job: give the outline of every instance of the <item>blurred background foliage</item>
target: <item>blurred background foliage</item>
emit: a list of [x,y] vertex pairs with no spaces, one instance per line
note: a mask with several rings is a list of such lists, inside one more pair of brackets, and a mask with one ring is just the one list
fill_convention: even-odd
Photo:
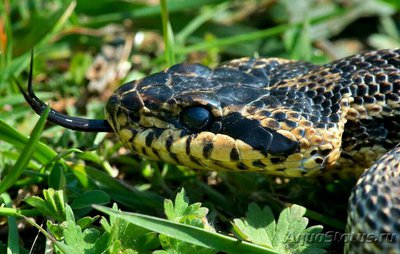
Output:
[[[0,4],[0,119],[17,130],[22,135],[28,135],[38,118],[25,102],[17,87],[15,81],[26,84],[30,53],[35,47],[34,82],[38,97],[46,101],[51,101],[51,106],[57,110],[72,115],[83,115],[89,118],[102,118],[105,101],[118,86],[125,82],[143,77],[167,67],[174,62],[199,62],[211,67],[230,59],[245,56],[281,57],[310,61],[320,64],[368,49],[400,48],[400,0],[265,0],[234,1],[222,0],[168,0],[169,21],[173,32],[173,42],[167,48],[167,52],[174,57],[166,57],[159,2],[155,0],[132,0],[118,1],[104,0],[90,1],[44,0],[2,0]],[[341,199],[340,207],[334,209],[320,201],[316,201],[309,190],[314,189],[312,185],[307,189],[301,185],[290,187],[287,195],[276,192],[269,185],[271,180],[255,175],[202,173],[160,163],[144,161],[129,154],[112,134],[87,134],[70,131],[48,123],[41,140],[59,154],[71,148],[82,149],[83,153],[73,153],[66,158],[67,164],[63,169],[66,173],[66,183],[61,186],[68,191],[69,199],[74,200],[82,190],[101,188],[111,195],[114,201],[131,210],[155,214],[160,214],[162,209],[161,202],[163,198],[170,198],[181,186],[186,186],[187,194],[193,201],[200,200],[212,209],[211,215],[223,225],[233,216],[241,216],[251,201],[263,203],[279,200],[296,202],[303,199],[304,195],[292,195],[302,192],[319,207],[321,213],[344,221],[347,196],[335,194],[337,186],[323,187],[333,196]],[[19,207],[24,196],[41,193],[43,189],[49,187],[49,177],[54,168],[43,168],[40,162],[32,159],[29,169],[9,191],[15,206]],[[0,174],[5,175],[14,163],[21,150],[0,133]],[[125,181],[123,186],[108,180],[116,177]],[[0,226],[0,240],[4,239],[4,220]],[[81,183],[86,176],[89,184],[85,186]],[[67,174],[72,169],[76,174]],[[75,172],[81,172],[80,179]]]

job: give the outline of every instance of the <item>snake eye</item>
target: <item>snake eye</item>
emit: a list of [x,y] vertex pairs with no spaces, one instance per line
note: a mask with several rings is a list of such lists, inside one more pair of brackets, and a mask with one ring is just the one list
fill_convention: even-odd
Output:
[[206,109],[202,107],[190,107],[182,110],[180,115],[181,121],[186,128],[193,131],[200,131],[206,128],[210,124],[211,120],[211,113]]

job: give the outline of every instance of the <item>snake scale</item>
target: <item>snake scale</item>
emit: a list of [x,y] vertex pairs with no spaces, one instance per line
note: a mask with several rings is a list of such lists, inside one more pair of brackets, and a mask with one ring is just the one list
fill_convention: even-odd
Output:
[[[107,120],[89,119],[66,116],[52,109],[49,120],[67,128],[84,131],[102,131],[115,132],[126,146],[135,153],[147,158],[186,166],[194,169],[255,172],[288,177],[313,177],[323,175],[342,178],[362,175],[349,198],[347,233],[367,239],[360,240],[356,237],[345,246],[345,253],[400,253],[400,147],[396,146],[400,143],[400,50],[381,50],[377,51],[367,51],[320,66],[305,62],[273,58],[244,58],[233,60],[212,69],[199,64],[177,64],[163,71],[123,85],[108,99],[105,112]],[[27,93],[21,90],[32,108],[40,115],[46,105],[32,91],[32,72]],[[394,238],[380,240],[381,234],[391,234]]]

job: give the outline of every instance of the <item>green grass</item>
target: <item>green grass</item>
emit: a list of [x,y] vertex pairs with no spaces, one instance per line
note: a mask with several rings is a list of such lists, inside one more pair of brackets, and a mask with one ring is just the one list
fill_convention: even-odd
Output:
[[[244,56],[284,57],[322,63],[370,48],[374,49],[400,47],[399,26],[400,7],[397,1],[351,1],[345,6],[333,1],[244,1],[201,0],[197,1],[171,0],[152,5],[145,2],[100,0],[94,4],[89,1],[4,1],[0,3],[0,187],[1,214],[0,253],[29,253],[43,253],[50,247],[58,253],[135,253],[186,253],[195,251],[201,253],[283,253],[340,252],[343,243],[333,242],[330,246],[325,241],[303,244],[295,239],[309,233],[316,234],[330,230],[344,232],[348,194],[353,182],[318,183],[307,179],[294,179],[287,183],[277,184],[276,179],[257,174],[199,172],[182,167],[144,160],[125,150],[114,134],[73,132],[51,124],[45,124],[45,115],[39,118],[28,106],[19,92],[15,81],[26,85],[30,52],[35,47],[34,88],[40,98],[50,103],[52,107],[71,115],[102,119],[106,98],[122,83],[145,76],[181,61],[199,62],[212,67],[223,61]],[[118,56],[118,49],[123,51],[112,65],[108,63],[107,73],[114,75],[112,80],[102,80],[106,74],[97,70],[93,64],[97,56],[111,49]],[[46,246],[46,237],[53,243]],[[21,222],[26,227],[17,227]]]

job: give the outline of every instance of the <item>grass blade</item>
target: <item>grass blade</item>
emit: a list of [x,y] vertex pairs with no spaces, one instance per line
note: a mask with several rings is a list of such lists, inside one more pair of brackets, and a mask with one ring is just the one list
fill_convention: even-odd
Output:
[[96,209],[108,214],[124,220],[128,222],[173,238],[207,248],[210,248],[222,251],[228,253],[242,253],[265,254],[278,253],[270,249],[247,242],[237,240],[237,239],[213,232],[196,227],[174,222],[167,220],[142,214],[121,212],[104,207],[95,205]]
[[[7,221],[8,219],[8,231],[7,250],[7,254],[9,253],[18,254],[19,252],[19,237],[17,224],[16,219],[14,216],[8,216]],[[4,201],[5,206],[8,208],[12,208],[13,206],[13,202],[10,197],[7,193],[3,193],[1,194],[0,195],[1,197]]]
[[[244,34],[235,35],[211,41],[208,41],[199,43],[185,47],[177,49],[175,53],[178,54],[185,54],[196,51],[203,50],[215,47],[220,47],[235,44],[237,44],[248,41],[254,41],[258,39],[275,36],[280,34],[291,28],[296,27],[302,26],[304,22],[296,22],[298,23],[280,25],[266,29]],[[341,11],[336,11],[328,15],[324,15],[320,17],[314,18],[310,20],[310,24],[315,24],[340,15],[344,15],[347,11],[339,10]]]
[[19,56],[32,49],[34,45],[45,44],[55,33],[55,31],[59,30],[73,12],[76,5],[76,1],[67,1],[58,11],[54,13],[49,17],[33,17],[30,21],[30,26],[27,30],[29,34],[23,34],[23,39],[17,36],[14,38],[13,53],[14,56]]
[[169,15],[168,11],[167,2],[166,0],[161,0],[161,8],[162,24],[163,36],[165,47],[165,54],[166,62],[167,66],[171,66],[175,63],[174,48],[174,41],[172,28],[169,21]]
[[3,179],[0,183],[0,193],[2,193],[12,186],[25,169],[29,162],[33,154],[36,149],[36,145],[38,142],[42,131],[46,122],[47,117],[50,111],[50,107],[46,107],[38,122],[32,131],[31,136],[28,142],[25,146],[18,159],[12,168],[9,172]]
[[[21,150],[25,147],[29,140],[28,138],[17,131],[17,130],[10,126],[5,122],[0,119],[0,140],[8,143]],[[43,164],[46,164],[56,156],[58,156],[56,152],[46,145],[40,142],[39,141],[34,152],[34,158]]]
[[[94,16],[87,20],[82,22],[83,26],[96,27],[103,24],[115,22],[119,22],[124,19],[129,19],[136,20],[140,21],[140,19],[157,16],[161,15],[160,14],[160,6],[158,5],[142,7],[143,8],[134,8],[133,4],[131,10],[124,12],[117,12]],[[168,8],[170,13],[175,13],[183,10],[192,8],[196,8],[203,5],[216,3],[220,3],[222,0],[198,0],[196,1],[177,0],[173,1],[167,1]]]

